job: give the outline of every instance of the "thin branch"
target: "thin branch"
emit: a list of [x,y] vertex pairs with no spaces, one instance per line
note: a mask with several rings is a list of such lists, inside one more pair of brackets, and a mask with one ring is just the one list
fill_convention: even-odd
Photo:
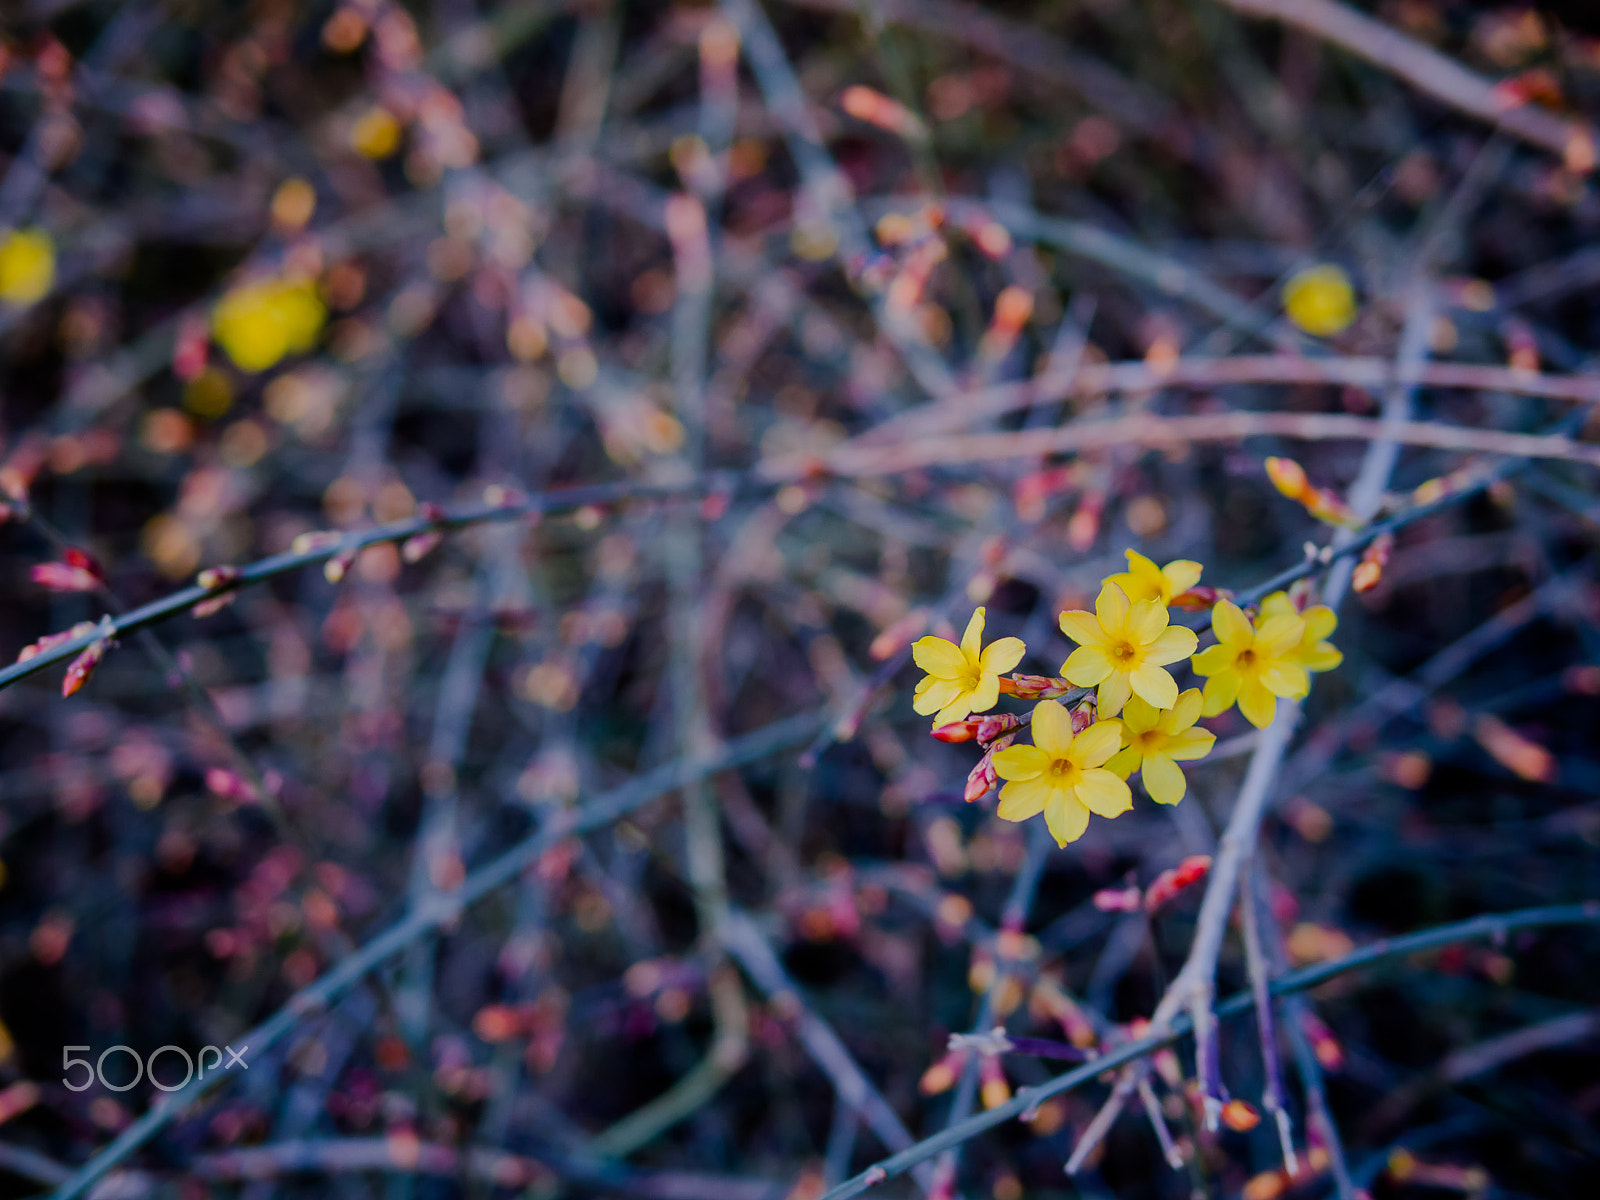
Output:
[[[845,1183],[821,1196],[818,1200],[848,1200],[950,1148],[1022,1114],[1043,1101],[1089,1083],[1111,1069],[1138,1061],[1176,1042],[1193,1029],[1188,1015],[1178,1014],[1169,1030],[1127,1043],[1086,1064],[1036,1087],[1023,1089],[1007,1103],[970,1118],[868,1168]],[[1516,930],[1551,926],[1600,923],[1600,899],[1583,903],[1514,911],[1483,916],[1392,939],[1382,939],[1348,955],[1281,976],[1271,982],[1270,991],[1274,997],[1291,996],[1311,989],[1337,976],[1381,961],[1476,938],[1501,939]],[[1255,1001],[1248,989],[1215,1006],[1215,1016],[1225,1019],[1249,1011]]]
[[[465,908],[515,880],[551,848],[568,838],[601,828],[664,794],[709,775],[759,760],[805,741],[817,727],[819,716],[807,714],[776,722],[733,741],[715,754],[681,760],[637,777],[580,807],[553,814],[542,829],[468,875],[456,891],[438,896],[362,946],[295,995],[271,1017],[237,1039],[258,1055],[287,1036],[304,1017],[322,1010],[371,972],[423,936],[457,919]],[[177,1091],[165,1094],[57,1190],[54,1200],[70,1200],[84,1192],[231,1075],[215,1072]]]
[[1432,97],[1468,115],[1490,123],[1527,142],[1560,155],[1571,169],[1586,172],[1595,168],[1596,143],[1593,130],[1583,122],[1564,118],[1533,103],[1515,106],[1497,92],[1494,83],[1462,66],[1454,59],[1419,42],[1387,24],[1333,0],[1221,0],[1245,16],[1278,20],[1340,47],[1388,71]]

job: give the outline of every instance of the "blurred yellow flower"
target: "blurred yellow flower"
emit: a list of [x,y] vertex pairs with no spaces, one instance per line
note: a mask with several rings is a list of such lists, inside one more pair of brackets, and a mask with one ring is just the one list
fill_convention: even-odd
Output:
[[326,318],[326,310],[311,280],[273,278],[244,284],[227,293],[213,311],[212,328],[216,341],[240,369],[252,373],[269,369],[287,355],[311,350]]
[[1155,801],[1168,805],[1177,804],[1186,794],[1186,781],[1175,761],[1200,759],[1209,754],[1215,743],[1215,735],[1208,730],[1193,728],[1203,709],[1200,689],[1190,688],[1181,693],[1172,709],[1159,711],[1136,696],[1130,698],[1122,714],[1124,747],[1106,763],[1106,768],[1125,780],[1138,769],[1146,790]]
[[920,715],[936,714],[933,728],[963,719],[974,712],[983,712],[995,707],[999,693],[999,675],[1014,669],[1027,650],[1021,639],[1013,637],[1002,638],[985,648],[980,646],[987,616],[985,608],[979,607],[974,611],[959,646],[935,636],[922,637],[912,646],[914,660],[928,675],[916,685],[913,708]]
[[0,235],[0,300],[16,306],[31,305],[48,294],[55,280],[55,255],[52,237],[40,227],[23,230],[12,230]]
[[1170,605],[1174,597],[1188,591],[1198,582],[1203,570],[1201,564],[1190,560],[1175,560],[1160,568],[1150,559],[1129,548],[1125,553],[1130,571],[1109,576],[1102,582],[1117,584],[1132,603],[1142,600],[1156,600],[1165,605]]
[[1196,654],[1193,664],[1196,674],[1209,677],[1204,690],[1202,713],[1207,716],[1219,715],[1237,700],[1241,712],[1255,727],[1264,728],[1274,719],[1276,697],[1301,698],[1309,691],[1309,675],[1294,655],[1305,633],[1306,623],[1299,615],[1280,614],[1262,617],[1254,627],[1239,607],[1224,599],[1213,607],[1213,626],[1220,643]]
[[1289,278],[1284,288],[1284,306],[1289,319],[1302,330],[1319,337],[1330,337],[1341,333],[1354,322],[1357,312],[1355,294],[1350,279],[1339,266],[1325,263],[1302,269]]
[[1287,593],[1280,591],[1268,595],[1260,605],[1263,619],[1281,615],[1299,616],[1305,621],[1305,631],[1300,640],[1290,653],[1291,657],[1309,671],[1319,673],[1333,670],[1342,663],[1342,653],[1327,640],[1337,626],[1337,616],[1327,605],[1314,605],[1298,613]]
[[402,130],[399,121],[387,108],[373,107],[356,120],[351,133],[351,145],[356,152],[364,157],[375,160],[385,159],[393,155],[399,147]]
[[1077,687],[1098,686],[1097,707],[1101,716],[1112,716],[1120,711],[1130,694],[1136,694],[1157,708],[1170,708],[1178,696],[1177,685],[1165,667],[1192,655],[1197,645],[1196,635],[1186,627],[1170,626],[1166,607],[1157,600],[1143,599],[1133,603],[1116,583],[1106,582],[1098,596],[1094,613],[1078,610],[1061,613],[1059,621],[1064,634],[1080,645],[1063,664],[1062,674]]
[[1058,702],[1045,700],[1034,707],[1032,723],[1034,745],[1011,746],[994,754],[993,765],[998,776],[1009,781],[1001,792],[997,814],[1007,821],[1022,822],[1043,812],[1048,828],[1060,847],[1076,840],[1086,831],[1091,813],[1111,819],[1132,808],[1131,792],[1125,781],[1102,765],[1115,754],[1122,738],[1120,721],[1098,721],[1074,737],[1070,712]]

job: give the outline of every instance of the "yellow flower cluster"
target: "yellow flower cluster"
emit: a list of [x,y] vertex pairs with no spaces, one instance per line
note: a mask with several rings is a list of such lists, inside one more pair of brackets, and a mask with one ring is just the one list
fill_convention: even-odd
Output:
[[239,369],[253,373],[269,370],[286,356],[311,350],[326,318],[326,309],[311,279],[270,278],[246,283],[227,293],[218,303],[212,316],[212,332],[217,342]]
[[[1083,836],[1092,814],[1112,819],[1133,805],[1128,780],[1136,771],[1152,800],[1169,805],[1180,802],[1188,787],[1178,763],[1204,758],[1214,746],[1216,735],[1195,725],[1202,716],[1217,717],[1236,703],[1247,720],[1262,729],[1274,718],[1277,698],[1301,699],[1309,691],[1309,673],[1335,669],[1343,658],[1327,639],[1338,623],[1332,610],[1319,604],[1301,611],[1284,591],[1267,596],[1254,619],[1211,589],[1198,587],[1202,565],[1183,559],[1162,566],[1129,549],[1127,571],[1104,578],[1093,612],[1078,610],[1060,613],[1060,628],[1077,646],[1061,666],[1059,678],[1008,675],[1024,657],[1026,645],[1013,636],[982,646],[986,610],[976,609],[959,645],[931,635],[915,643],[912,656],[927,675],[915,688],[914,711],[934,717],[935,733],[945,741],[981,740],[988,748],[969,780],[968,798],[978,797],[1004,779],[997,812],[1005,820],[1020,821],[1042,814],[1059,846]],[[973,717],[994,708],[1001,695],[1060,696],[1073,687],[1094,693],[1072,708],[1051,698],[1038,701],[1030,716]],[[1199,653],[1196,633],[1170,621],[1169,606],[1175,602],[1187,609],[1210,607],[1217,643]],[[1186,661],[1206,685],[1181,691],[1170,669]],[[1032,745],[1013,745],[1024,724],[1031,724]]]
[[0,232],[0,301],[19,307],[31,305],[45,296],[53,285],[55,277],[55,254],[53,240],[47,231],[37,228]]

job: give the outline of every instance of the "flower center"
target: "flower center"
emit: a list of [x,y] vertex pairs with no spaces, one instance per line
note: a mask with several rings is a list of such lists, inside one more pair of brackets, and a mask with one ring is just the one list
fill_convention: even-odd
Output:
[[1076,782],[1080,774],[1079,770],[1070,759],[1053,759],[1047,772],[1048,776],[1056,786],[1069,786]]
[[1244,669],[1253,669],[1256,665],[1256,655],[1254,649],[1245,649],[1238,654],[1237,659],[1237,666]]
[[1114,646],[1111,651],[1113,659],[1119,663],[1127,663],[1136,658],[1138,651],[1131,643],[1124,641]]

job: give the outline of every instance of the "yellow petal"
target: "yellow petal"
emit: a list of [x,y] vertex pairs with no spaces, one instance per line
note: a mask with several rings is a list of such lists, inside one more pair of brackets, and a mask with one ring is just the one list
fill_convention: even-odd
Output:
[[1221,644],[1238,647],[1248,647],[1253,643],[1255,635],[1254,631],[1241,609],[1228,600],[1220,600],[1213,606],[1212,613],[1213,628]]
[[1073,742],[1071,716],[1064,706],[1053,700],[1043,700],[1034,707],[1032,718],[1033,741],[1039,749],[1054,758],[1065,758],[1070,752]]
[[1098,768],[1117,752],[1122,742],[1122,723],[1115,720],[1098,720],[1075,738],[1070,749],[1071,760],[1081,769]]
[[1208,681],[1203,693],[1202,715],[1210,717],[1218,715],[1227,710],[1234,703],[1240,689],[1242,681],[1241,675],[1235,670],[1227,669],[1214,674]]
[[918,685],[919,690],[914,694],[913,710],[920,715],[931,715],[946,707],[962,693],[961,684],[951,680],[940,679],[930,676]]
[[1139,696],[1158,708],[1169,708],[1176,703],[1178,691],[1175,681],[1169,672],[1160,666],[1144,665],[1131,672],[1130,681],[1132,690]]
[[1234,669],[1239,652],[1235,647],[1224,644],[1218,644],[1196,654],[1191,665],[1195,673],[1202,676],[1215,675],[1221,672]]
[[936,729],[944,725],[963,720],[972,713],[971,697],[970,693],[962,692],[935,715],[932,727]]
[[1202,698],[1199,689],[1191,688],[1181,692],[1170,712],[1161,717],[1160,725],[1163,731],[1169,734],[1176,734],[1192,726],[1201,714]]
[[957,646],[945,639],[926,635],[912,645],[913,658],[917,666],[929,674],[940,678],[957,679],[967,667],[966,660]]
[[1260,613],[1263,619],[1283,615],[1296,616],[1297,611],[1287,593],[1283,591],[1276,591],[1267,596],[1260,604]]
[[1112,672],[1099,686],[1096,702],[1099,715],[1106,717],[1114,716],[1119,713],[1131,694],[1131,687],[1128,674],[1123,672]]
[[1114,584],[1106,584],[1102,588],[1096,601],[1096,615],[1101,626],[1109,635],[1115,636],[1121,633],[1125,626],[1130,607],[1128,599],[1121,589]]
[[1331,608],[1324,605],[1316,605],[1306,609],[1301,615],[1306,622],[1306,632],[1303,640],[1315,642],[1321,641],[1329,637],[1337,627],[1337,617]]
[[971,663],[978,661],[983,633],[986,621],[986,609],[980,606],[973,612],[962,638],[959,649],[964,659]]
[[1266,728],[1272,721],[1275,711],[1276,700],[1270,691],[1258,680],[1250,678],[1242,680],[1238,695],[1238,704],[1241,712],[1256,728]]
[[1042,813],[1053,790],[1048,783],[1039,778],[1005,784],[1001,792],[996,814],[1007,821],[1019,822],[1027,820]]
[[1135,694],[1127,702],[1122,713],[1122,719],[1128,730],[1137,733],[1143,733],[1155,728],[1162,715],[1160,711]]
[[1168,612],[1159,600],[1140,600],[1130,606],[1126,627],[1130,640],[1140,646],[1145,646],[1157,640],[1168,623]]
[[1280,615],[1268,618],[1261,623],[1256,631],[1254,648],[1258,656],[1273,658],[1281,657],[1298,644],[1305,631],[1305,621],[1299,616]]
[[998,700],[999,694],[998,677],[990,672],[981,676],[977,685],[969,696],[971,712],[985,712],[993,708]]
[[1304,668],[1297,663],[1278,661],[1269,664],[1262,669],[1260,676],[1263,685],[1276,696],[1288,698],[1299,698],[1305,696],[1309,689],[1309,678]]
[[998,776],[1009,781],[1023,781],[1036,778],[1048,769],[1052,761],[1051,756],[1035,746],[1022,745],[1008,747],[997,752],[991,760]]
[[1307,670],[1315,672],[1326,672],[1334,669],[1342,663],[1343,654],[1329,642],[1321,642],[1310,650],[1300,652],[1299,660]]
[[1107,770],[1098,768],[1086,771],[1075,789],[1077,798],[1081,804],[1096,815],[1106,818],[1114,818],[1132,807],[1131,791],[1126,782]]
[[1061,613],[1058,620],[1063,633],[1069,638],[1081,646],[1104,646],[1109,644],[1110,639],[1094,614],[1081,610],[1072,610]]
[[1169,600],[1173,597],[1187,591],[1198,583],[1203,571],[1202,564],[1191,560],[1173,560],[1160,569],[1166,586],[1164,599]]
[[1169,757],[1176,760],[1193,760],[1202,758],[1209,754],[1215,743],[1215,735],[1207,729],[1189,728],[1172,735],[1163,751]]
[[1007,637],[999,639],[983,650],[979,657],[980,668],[984,673],[1003,674],[1015,668],[1026,652],[1026,645],[1020,638]]
[[1164,754],[1146,755],[1141,768],[1141,779],[1146,790],[1154,801],[1166,805],[1173,805],[1181,801],[1186,792],[1186,779],[1171,757]]
[[1197,635],[1191,630],[1182,626],[1168,626],[1146,647],[1145,662],[1162,667],[1180,661],[1194,654],[1198,643]]
[[1057,789],[1052,791],[1044,809],[1048,828],[1060,848],[1081,837],[1087,829],[1089,821],[1089,811],[1068,791]]
[[1138,748],[1134,746],[1127,746],[1122,749],[1104,764],[1104,769],[1108,770],[1125,781],[1134,770],[1138,769],[1141,759],[1141,754]]
[[1097,685],[1114,671],[1112,661],[1104,648],[1100,646],[1081,646],[1068,657],[1062,668],[1062,673],[1074,686],[1087,687]]

